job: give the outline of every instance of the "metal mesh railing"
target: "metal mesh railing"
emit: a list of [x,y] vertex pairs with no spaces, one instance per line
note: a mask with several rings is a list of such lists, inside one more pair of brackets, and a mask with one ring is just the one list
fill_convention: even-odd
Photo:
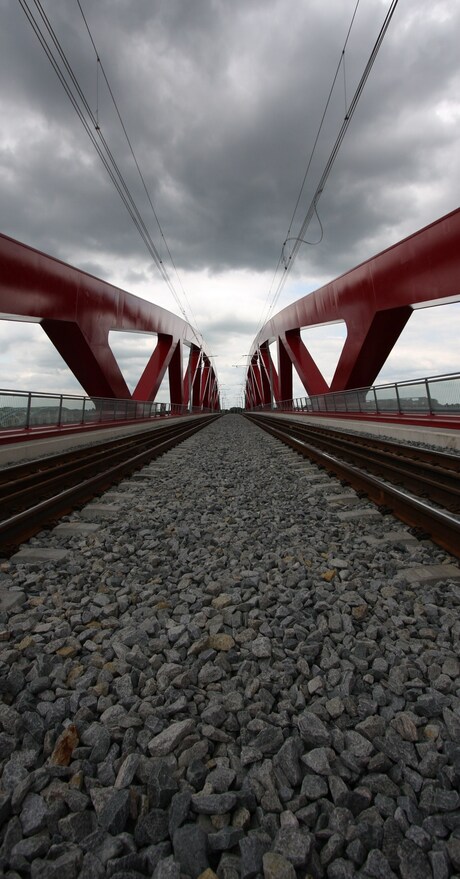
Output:
[[129,399],[93,398],[69,395],[63,395],[21,391],[0,390],[0,430],[24,430],[42,427],[87,426],[103,423],[151,419],[161,417],[210,411],[206,409],[162,403],[136,401]]
[[273,405],[257,406],[258,410],[274,408],[284,410],[317,413],[351,413],[373,415],[427,415],[460,416],[460,373],[451,374],[346,391],[286,400]]

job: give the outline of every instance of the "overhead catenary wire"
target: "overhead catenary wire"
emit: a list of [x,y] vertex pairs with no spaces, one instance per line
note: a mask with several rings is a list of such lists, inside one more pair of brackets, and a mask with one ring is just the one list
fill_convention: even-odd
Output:
[[343,61],[348,43],[359,6],[360,0],[357,0],[354,9],[343,46],[326,101],[318,129],[310,154],[308,162],[290,221],[287,233],[286,238],[290,235],[293,223],[299,206],[313,158],[323,126],[328,109],[331,101],[335,86]]
[[[148,248],[155,262],[163,274],[160,257],[152,241],[119,168],[100,130],[97,119],[94,115],[78,82],[39,0],[34,0],[36,6],[49,33],[80,100],[89,118],[89,123],[82,109],[45,37],[31,11],[26,0],[19,0],[21,6],[25,12],[47,56],[88,135],[119,193],[132,219]],[[93,127],[105,150],[105,154],[93,133]]]
[[[324,107],[316,135],[310,153],[306,168],[298,194],[278,261],[273,276],[270,286],[265,307],[260,320],[259,327],[261,328],[268,319],[269,314],[271,310],[270,304],[270,298],[275,281],[280,267],[283,262],[284,265],[284,250],[285,244],[291,235],[292,226],[300,203],[312,162],[332,97],[338,76],[343,63],[346,50],[358,9],[360,0],[356,0],[355,5],[342,49],[340,55]],[[267,315],[265,315],[268,307]]]
[[318,201],[323,192],[328,178],[338,153],[367,81],[399,0],[392,0],[391,4],[355,92],[344,118],[339,133],[329,157],[301,227],[292,251],[285,275],[282,279],[281,290],[285,282],[285,278],[292,265],[308,226],[316,210]]
[[[95,116],[43,7],[40,0],[33,0],[42,22],[33,13],[27,0],[19,0],[20,5],[50,63],[85,130],[142,239],[185,320],[189,323],[200,347],[202,347],[202,340],[188,317],[145,223],[121,171],[100,128],[99,121],[99,107]],[[50,44],[48,37],[52,39]]]
[[324,229],[315,204],[314,208],[316,215],[320,228],[320,238],[316,241],[308,241],[304,239],[300,239],[295,236],[291,236],[287,238],[283,243],[283,248],[282,252],[283,258],[283,262],[286,266],[287,261],[284,252],[285,245],[290,241],[300,241],[300,243],[306,244],[312,246],[317,246],[322,242],[324,234]]
[[[267,303],[257,329],[256,338],[269,319],[277,303],[301,244],[310,242],[305,241],[305,233],[315,212],[321,227],[321,241],[323,234],[323,228],[317,212],[317,205],[349,125],[386,33],[399,0],[392,0],[349,107],[345,106],[344,118],[336,140],[312,199],[298,235],[290,237],[291,230],[310,168],[314,152],[317,144],[341,65],[344,61],[344,54],[360,0],[357,0],[346,38],[336,70],[304,176],[286,236],[283,243],[268,294]],[[270,298],[277,275],[282,264],[284,269],[271,301]],[[288,258],[285,257],[285,246],[289,238],[295,242]],[[249,376],[250,363],[249,357],[246,370]],[[245,381],[243,379],[242,392],[244,392]]]
[[[317,204],[324,190],[328,178],[369,76],[399,0],[392,0],[359,82],[352,99],[347,109],[337,137],[298,233],[294,238],[294,242],[291,252],[284,265],[284,271],[279,281],[269,306],[267,315],[263,320],[262,326],[267,322],[275,307],[305,236],[306,231],[312,218],[317,211]],[[289,236],[311,162],[319,134],[318,134],[309,161],[300,192],[285,241]],[[342,61],[343,51],[334,77],[332,89],[335,83]],[[320,124],[321,129],[324,119],[325,111]],[[281,256],[278,262],[278,269],[282,261]],[[330,91],[327,104],[330,100],[331,93]],[[281,252],[284,253],[284,244]],[[350,32],[350,27],[347,38]]]
[[42,6],[40,0],[33,0],[51,37],[70,77],[76,91],[93,125],[104,148],[109,161],[139,223],[152,248],[155,262],[161,263],[159,255],[157,251],[130,191],[112,153],[98,124],[98,120],[94,115],[88,102],[73,71],[51,24]]
[[82,7],[80,0],[76,0],[85,26],[96,56],[97,62],[105,82],[133,159],[158,228],[161,237],[174,270],[184,298],[195,324],[197,323],[194,315],[193,310],[184,288],[158,216],[153,203],[143,174],[140,167],[130,138],[117,103],[116,99],[101,59],[86,16]]
[[[135,216],[131,211],[129,204],[124,195],[100,147],[77,102],[52,54],[29,9],[25,0],[18,0],[25,13],[50,62],[81,122],[100,157],[109,175],[133,220],[137,226],[137,221]],[[140,234],[143,235],[143,231],[139,228]]]

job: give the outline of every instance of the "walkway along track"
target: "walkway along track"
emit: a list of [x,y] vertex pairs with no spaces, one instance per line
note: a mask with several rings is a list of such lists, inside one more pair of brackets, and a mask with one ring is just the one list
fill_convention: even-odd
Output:
[[215,419],[219,415],[207,415],[202,417],[196,416],[190,421],[173,424],[109,441],[93,446],[43,458],[0,470],[0,554],[9,554],[16,546],[79,505],[83,504],[195,433]]
[[375,503],[391,510],[393,514],[409,525],[423,530],[437,543],[455,556],[460,557],[460,507],[460,456],[439,452],[357,434],[350,434],[263,415],[246,414],[246,417],[305,457],[309,458],[368,496]]

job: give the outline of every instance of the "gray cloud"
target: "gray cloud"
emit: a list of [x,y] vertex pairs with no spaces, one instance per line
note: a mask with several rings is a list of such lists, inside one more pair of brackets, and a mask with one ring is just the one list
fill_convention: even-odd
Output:
[[[105,2],[87,8],[88,19],[137,151],[175,257],[184,268],[221,270],[237,266],[260,270],[274,264],[287,227],[353,5],[316,3],[294,10],[286,3],[211,2],[135,3],[124,9]],[[13,85],[7,96],[16,130],[24,134],[13,152],[3,157],[14,175],[4,194],[13,231],[24,229],[33,239],[47,237],[53,248],[71,252],[76,242],[97,253],[100,248],[144,256],[144,250],[78,121],[20,9],[6,5],[1,64]],[[413,2],[398,9],[329,184],[322,211],[325,224],[333,216],[330,201],[348,214],[347,228],[356,236],[368,229],[369,213],[366,203],[371,198],[374,227],[388,228],[389,215],[381,190],[418,182],[429,154],[431,167],[446,143],[446,134],[429,124],[434,104],[447,95],[457,79],[457,39],[460,10],[450,10],[451,21],[418,13]],[[50,10],[51,19],[92,106],[96,109],[96,61],[78,9],[61,5]],[[375,0],[359,13],[345,58],[349,98],[378,30],[386,6]],[[145,202],[104,83],[100,81],[99,110],[100,125],[140,201]],[[344,112],[343,86],[339,80],[312,170],[312,186],[317,181]],[[328,250],[349,252],[341,243],[340,224],[329,222],[325,245],[312,255],[316,264],[328,261]],[[392,205],[393,226],[397,226],[403,198]],[[36,124],[24,132],[24,119],[33,111]],[[28,194],[25,203],[17,204],[18,187]],[[358,199],[360,189],[368,193],[367,200]]]
[[[355,2],[334,0],[295,4],[282,0],[193,0],[144,0],[121,4],[101,0],[96,4],[81,1],[178,269],[188,277],[205,272],[209,286],[208,308],[197,305],[213,347],[239,335],[238,348],[247,348],[257,328],[250,313],[236,314],[212,291],[228,272],[273,273],[278,259]],[[318,208],[325,235],[318,247],[302,247],[293,275],[311,289],[312,279],[327,280],[456,207],[460,181],[458,34],[460,30],[460,6],[444,0],[420,6],[416,0],[399,4]],[[0,230],[137,292],[159,287],[150,258],[17,3],[1,0],[0,65],[2,129],[0,133]],[[350,101],[389,4],[379,0],[360,5],[345,57],[345,79],[341,71],[291,234],[297,234],[345,112],[345,95]],[[94,112],[96,108],[96,58],[76,4],[43,4]],[[101,75],[99,79],[99,122],[163,257],[168,258]],[[315,241],[319,229],[315,219],[307,233]]]

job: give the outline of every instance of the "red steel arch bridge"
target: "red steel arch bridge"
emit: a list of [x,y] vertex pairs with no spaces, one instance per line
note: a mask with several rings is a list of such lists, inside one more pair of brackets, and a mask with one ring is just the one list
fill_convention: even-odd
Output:
[[[219,398],[217,377],[209,356],[193,340],[196,336],[192,327],[186,321],[166,310],[5,236],[0,234],[0,318],[38,322],[90,398],[142,401],[154,401],[168,369],[171,405],[179,410],[189,403],[195,409],[218,410]],[[157,339],[147,364],[132,395],[127,385],[109,344],[109,333],[114,330],[157,334]],[[183,369],[183,346],[189,347],[188,365]]]
[[[294,367],[309,397],[371,386],[415,308],[460,300],[460,209],[449,214],[283,309],[266,323],[252,344],[246,378],[245,397],[247,409],[292,400]],[[128,399],[135,401],[154,401],[167,369],[172,407],[218,411],[220,406],[218,380],[209,355],[193,341],[194,329],[178,316],[10,238],[0,234],[0,317],[39,323],[90,398]],[[133,331],[156,334],[157,340],[140,380],[131,394],[109,345],[110,330]],[[331,384],[327,384],[301,337],[301,329],[344,320],[348,334]],[[275,341],[279,359],[276,366],[269,350]],[[188,363],[183,367],[183,346],[189,348]]]
[[[255,338],[250,352],[245,391],[246,409],[292,400],[294,367],[309,397],[371,387],[412,313],[416,309],[460,300],[460,209],[449,214],[363,263],[317,290],[289,305],[268,321]],[[347,336],[331,384],[327,384],[301,337],[302,328],[338,322],[345,321]],[[274,341],[277,346],[278,370],[271,355],[270,346]]]

